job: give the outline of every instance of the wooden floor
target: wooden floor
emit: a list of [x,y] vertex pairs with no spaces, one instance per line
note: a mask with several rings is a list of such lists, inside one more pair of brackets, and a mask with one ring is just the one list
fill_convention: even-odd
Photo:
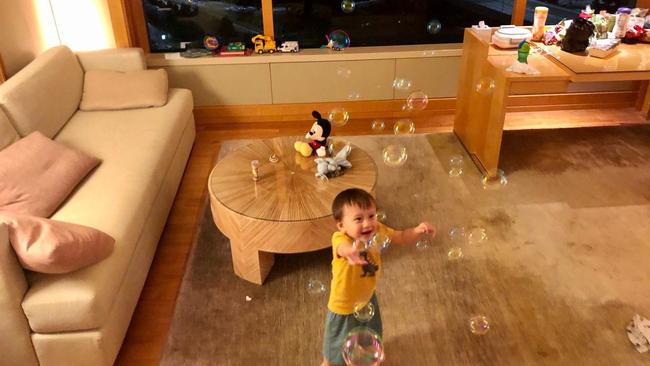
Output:
[[[157,365],[166,341],[167,333],[171,323],[176,298],[185,269],[186,261],[193,242],[197,224],[205,199],[207,178],[215,157],[223,141],[233,139],[261,138],[296,135],[304,135],[312,123],[310,115],[304,121],[284,122],[277,127],[267,124],[216,124],[205,121],[197,121],[197,138],[174,204],[161,239],[137,308],[133,316],[127,335],[116,363],[118,365]],[[585,110],[507,113],[505,129],[555,128],[645,123],[644,119],[633,108],[628,109]],[[417,133],[451,132],[454,115],[442,115],[418,122],[415,129]],[[348,125],[335,131],[339,135],[358,135],[375,133],[370,129],[370,121],[352,120]],[[392,133],[392,120],[386,126],[384,133]]]

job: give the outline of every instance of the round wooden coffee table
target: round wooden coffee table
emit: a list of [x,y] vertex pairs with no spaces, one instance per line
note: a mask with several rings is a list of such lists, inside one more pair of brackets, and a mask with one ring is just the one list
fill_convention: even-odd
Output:
[[[375,163],[366,152],[354,146],[348,160],[353,164],[343,175],[327,180],[321,180],[315,177],[316,168],[315,157],[305,158],[294,150],[293,145],[300,137],[280,137],[272,139],[258,141],[236,150],[217,163],[210,174],[208,184],[212,214],[216,225],[230,240],[234,272],[240,277],[256,284],[262,284],[274,263],[274,253],[295,253],[312,251],[331,246],[331,234],[336,230],[331,211],[331,205],[336,195],[345,189],[354,187],[363,189],[374,194],[377,172]],[[259,160],[259,178],[257,182],[252,179],[251,160]],[[274,153],[280,159],[275,163],[269,162],[269,156]]]

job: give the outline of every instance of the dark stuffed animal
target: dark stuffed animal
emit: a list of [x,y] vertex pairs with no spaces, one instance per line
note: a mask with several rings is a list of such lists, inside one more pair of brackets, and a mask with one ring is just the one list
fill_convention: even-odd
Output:
[[574,19],[569,27],[566,31],[566,35],[560,42],[560,46],[563,51],[573,53],[579,53],[584,52],[589,45],[589,39],[594,34],[595,28],[593,23],[585,19],[579,17]]
[[331,130],[331,126],[329,120],[322,118],[319,112],[313,110],[312,115],[316,120],[313,124],[310,130],[305,137],[309,142],[298,141],[293,144],[296,151],[300,152],[303,156],[307,157],[315,153],[320,157],[326,156],[327,138],[329,137]]

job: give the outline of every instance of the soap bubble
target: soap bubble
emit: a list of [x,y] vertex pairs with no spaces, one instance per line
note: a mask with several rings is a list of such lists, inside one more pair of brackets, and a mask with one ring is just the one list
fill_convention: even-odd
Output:
[[367,322],[371,320],[374,315],[375,311],[374,306],[371,302],[359,302],[354,304],[354,315],[356,319],[362,322]]
[[352,149],[351,144],[348,140],[343,139],[339,138],[329,138],[327,144],[327,150],[330,156],[334,156],[338,154],[340,151],[345,150],[349,152]]
[[464,257],[463,256],[462,248],[458,247],[453,247],[448,250],[447,255],[449,260],[458,260]]
[[350,77],[352,72],[349,68],[343,67],[338,67],[337,70],[337,75],[342,78],[344,78],[346,79]]
[[307,285],[307,291],[312,295],[317,295],[325,292],[326,288],[324,284],[320,281],[315,279],[310,279]]
[[474,227],[470,229],[470,230],[467,234],[467,239],[469,244],[479,244],[484,242],[488,240],[487,234],[485,228],[479,227]]
[[393,82],[393,88],[404,91],[409,90],[412,84],[410,80],[402,78],[395,78]]
[[442,26],[441,22],[437,19],[431,19],[427,24],[426,28],[428,33],[431,34],[436,34],[440,32],[442,28]]
[[463,171],[464,164],[464,160],[462,155],[453,155],[449,160],[449,168],[448,175],[451,177],[457,177],[461,175],[462,175]]
[[435,232],[431,233],[424,233],[420,234],[419,240],[416,243],[416,248],[420,250],[425,250],[430,248],[433,244],[435,236]]
[[349,95],[348,93],[348,99],[351,100],[359,100],[361,96],[360,97],[360,93],[353,91],[352,93],[351,91]]
[[483,315],[475,315],[470,318],[469,323],[470,330],[473,334],[478,335],[485,335],[489,331],[490,327],[489,321],[487,317]]
[[374,132],[379,133],[383,132],[383,131],[385,127],[385,122],[382,120],[373,120],[371,124],[371,128]]
[[349,35],[344,31],[339,29],[340,30],[335,30],[329,33],[328,37],[332,42],[333,48],[338,49],[342,49],[346,48],[350,46],[351,42]]
[[479,80],[479,81],[475,87],[475,89],[479,94],[484,95],[489,95],[493,93],[495,88],[496,88],[496,84],[494,80],[486,77]]
[[497,175],[494,177],[488,177],[487,175],[483,175],[482,180],[483,189],[486,190],[490,189],[491,190],[496,190],[508,184],[508,180],[505,174],[502,169],[497,169]]
[[449,239],[454,243],[464,243],[466,239],[466,230],[464,226],[455,226],[450,228],[449,233]]
[[354,1],[350,0],[343,0],[341,3],[341,9],[343,12],[348,14],[353,12],[355,8],[356,5]]
[[393,167],[402,166],[406,161],[408,157],[406,149],[403,145],[387,145],[383,150],[383,159],[385,164]]
[[384,223],[387,217],[387,216],[385,212],[380,210],[376,212],[376,217],[378,221]]
[[409,134],[413,134],[415,131],[415,126],[414,122],[409,119],[401,119],[396,122],[393,129],[395,134],[396,135]]
[[369,249],[371,247],[375,247],[382,251],[386,250],[390,245],[390,237],[385,234],[381,232],[376,232],[368,242],[365,249]]
[[333,124],[336,126],[341,127],[346,125],[349,119],[349,114],[345,109],[341,108],[334,108],[329,112],[328,116],[328,120]]
[[381,337],[372,329],[365,327],[358,327],[351,330],[343,342],[342,355],[346,364],[350,366],[379,366],[384,359],[384,352]]
[[406,101],[406,105],[407,105],[409,110],[420,111],[426,108],[428,101],[428,96],[424,92],[420,91],[416,91],[411,93],[408,97]]
[[433,50],[425,50],[422,52],[422,56],[427,57],[433,57],[435,55],[435,51]]

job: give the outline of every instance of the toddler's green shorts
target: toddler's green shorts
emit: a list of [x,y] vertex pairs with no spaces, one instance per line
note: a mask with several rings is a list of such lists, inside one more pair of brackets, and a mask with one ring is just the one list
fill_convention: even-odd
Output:
[[356,319],[354,314],[343,315],[334,313],[328,310],[326,317],[323,346],[323,356],[331,365],[345,365],[342,355],[342,349],[344,341],[350,331],[357,327],[369,327],[382,337],[382,327],[381,316],[376,296],[374,292],[370,300],[374,308],[374,315],[370,321],[366,322],[362,322]]

